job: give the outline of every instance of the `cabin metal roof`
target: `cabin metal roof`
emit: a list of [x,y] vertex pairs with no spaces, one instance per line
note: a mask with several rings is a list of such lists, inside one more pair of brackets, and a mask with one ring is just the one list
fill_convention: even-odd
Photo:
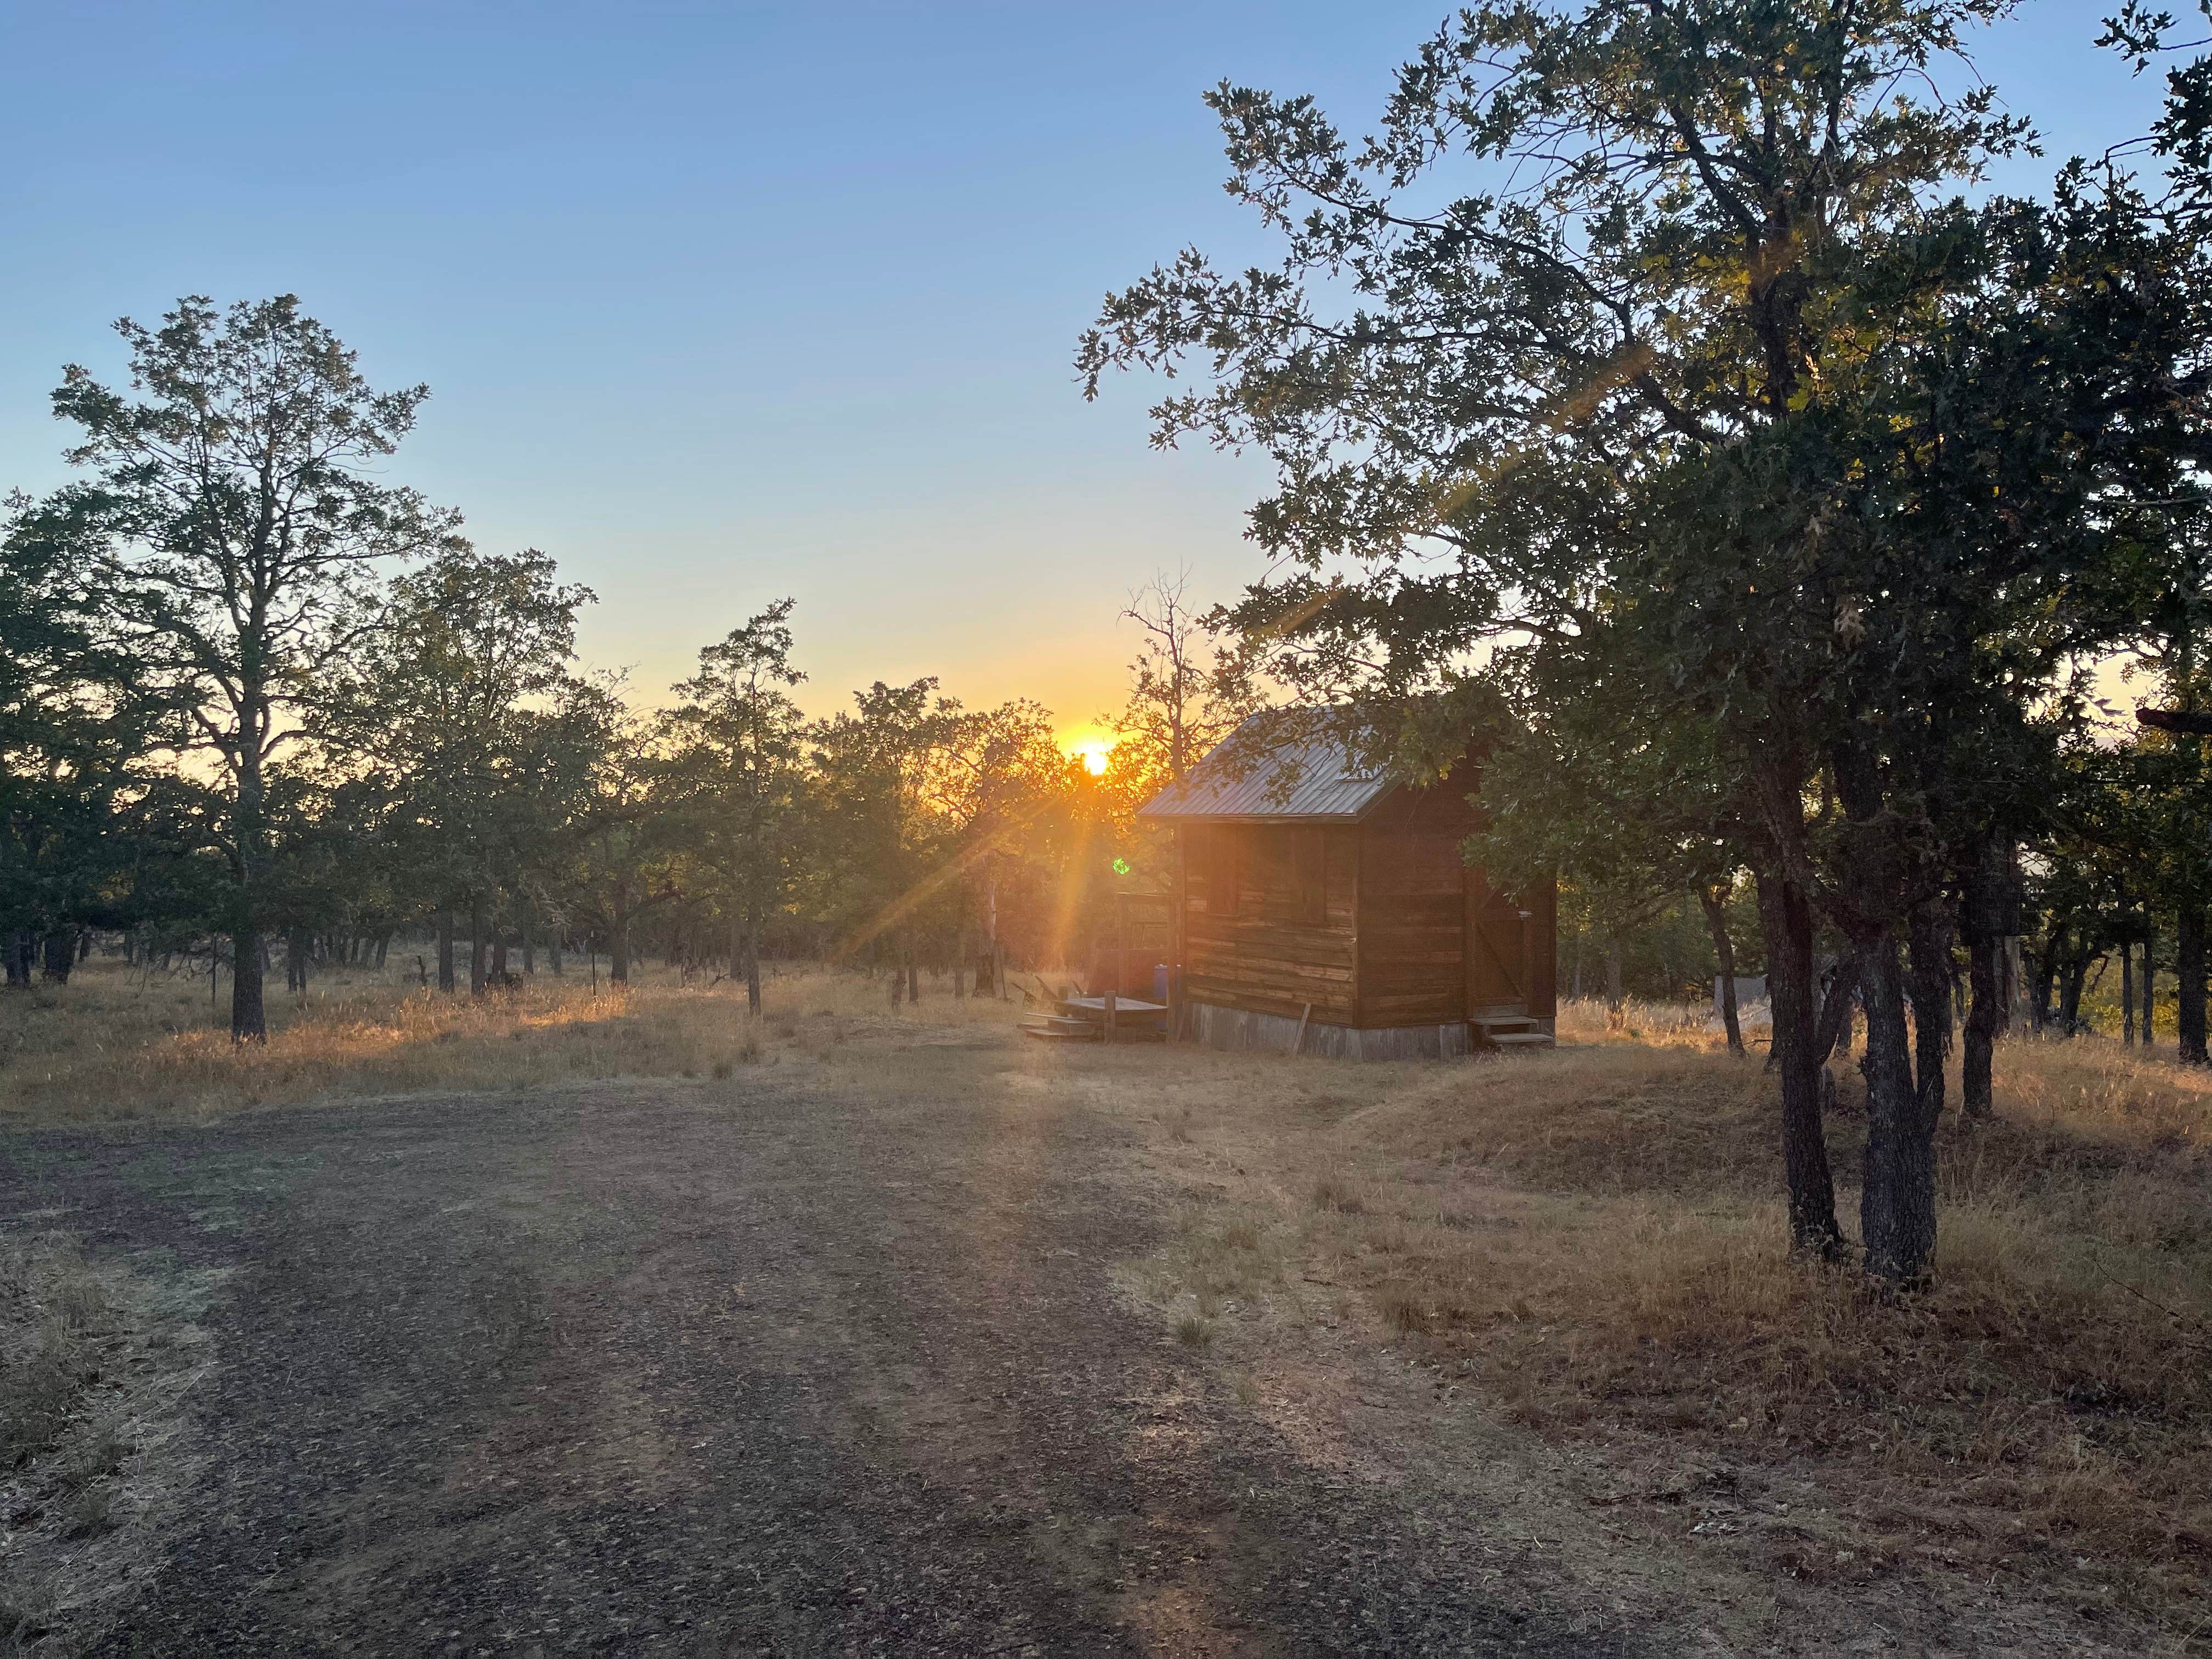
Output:
[[1252,715],[1193,769],[1179,784],[1171,784],[1139,810],[1139,817],[1157,821],[1356,822],[1397,787],[1396,780],[1385,774],[1361,771],[1341,744],[1325,737],[1268,742],[1267,728],[1276,717],[1264,712]]

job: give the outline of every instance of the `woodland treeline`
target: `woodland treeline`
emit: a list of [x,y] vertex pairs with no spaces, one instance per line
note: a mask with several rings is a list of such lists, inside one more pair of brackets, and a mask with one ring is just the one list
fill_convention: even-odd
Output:
[[458,515],[381,477],[428,392],[376,391],[341,342],[287,296],[222,310],[189,297],[156,328],[118,325],[131,355],[127,389],[67,369],[54,408],[75,429],[74,481],[45,498],[11,500],[0,549],[0,943],[10,985],[63,980],[95,934],[136,959],[228,974],[234,1036],[266,1035],[264,976],[282,969],[295,990],[328,965],[416,956],[424,983],[482,994],[521,972],[572,972],[580,951],[622,983],[641,951],[743,981],[757,1009],[764,951],[887,967],[910,997],[925,967],[984,988],[1006,965],[1085,960],[1115,879],[1159,879],[1130,820],[1131,807],[1241,712],[1238,672],[1194,627],[1175,578],[1132,599],[1143,641],[1111,766],[1098,777],[1061,751],[1048,711],[1027,701],[971,709],[925,680],[868,687],[826,719],[801,712],[791,602],[775,602],[700,653],[693,677],[642,694],[576,659],[577,617],[593,598],[541,552],[483,553],[465,540]]
[[[1821,1103],[1844,995],[1862,1009],[1868,1121],[1859,1236],[1871,1272],[1901,1285],[1926,1276],[1936,1241],[1935,1131],[1948,1105],[1945,1058],[1961,1035],[1964,1114],[1987,1115],[2009,941],[2027,936],[2028,988],[2063,1024],[2100,955],[2173,975],[2181,1054],[2204,1060],[2212,799],[2203,764],[2212,445],[2212,70],[2171,17],[2130,6],[2098,42],[2148,76],[2148,131],[2108,155],[2039,165],[2032,123],[1972,69],[1975,32],[2014,10],[2005,0],[1604,0],[1496,3],[1462,8],[1409,58],[1371,135],[1347,134],[1310,100],[1224,83],[1214,92],[1237,198],[1277,239],[1273,261],[1228,270],[1189,248],[1109,300],[1078,356],[1094,395],[1116,370],[1179,375],[1155,409],[1158,442],[1194,439],[1272,455],[1279,487],[1251,513],[1251,534],[1279,572],[1235,609],[1298,703],[1375,759],[1431,770],[1486,733],[1481,864],[1507,877],[1557,872],[1583,908],[1619,933],[1690,897],[1727,953],[1731,901],[1747,897],[1772,995],[1783,1159],[1794,1244],[1819,1258],[1844,1253]],[[2116,662],[2160,726],[2100,718]],[[1991,189],[1996,163],[2051,167],[2031,195]]]

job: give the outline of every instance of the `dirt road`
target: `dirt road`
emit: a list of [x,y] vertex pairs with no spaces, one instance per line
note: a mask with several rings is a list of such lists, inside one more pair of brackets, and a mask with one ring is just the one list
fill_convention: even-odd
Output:
[[1080,1091],[1006,1087],[1006,1073],[1034,1063],[1004,1037],[909,1048],[877,1087],[817,1066],[753,1067],[729,1081],[383,1102],[261,1114],[193,1131],[16,1137],[0,1148],[0,1217],[71,1229],[92,1250],[163,1273],[228,1273],[202,1316],[214,1365],[191,1393],[172,1468],[190,1473],[97,1648],[113,1652],[1433,1653],[1644,1651],[1618,1614],[1577,1605],[1531,1544],[1419,1486],[1351,1480],[1242,1408],[1218,1365],[1116,1297],[1111,1276],[1161,1225],[1155,1197],[1129,1178],[1128,1126],[1082,1106]]

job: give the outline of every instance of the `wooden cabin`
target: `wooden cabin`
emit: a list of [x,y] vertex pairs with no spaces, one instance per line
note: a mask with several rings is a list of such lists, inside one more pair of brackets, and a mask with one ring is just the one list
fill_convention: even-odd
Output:
[[1443,785],[1417,788],[1357,768],[1329,742],[1304,742],[1264,750],[1261,731],[1251,723],[1139,812],[1145,822],[1174,830],[1177,1035],[1218,1048],[1312,1053],[1352,1058],[1445,1057],[1513,1044],[1550,1045],[1556,1012],[1556,916],[1553,884],[1515,895],[1493,890],[1481,869],[1465,863],[1461,845],[1482,821],[1468,795],[1476,769],[1464,764]]

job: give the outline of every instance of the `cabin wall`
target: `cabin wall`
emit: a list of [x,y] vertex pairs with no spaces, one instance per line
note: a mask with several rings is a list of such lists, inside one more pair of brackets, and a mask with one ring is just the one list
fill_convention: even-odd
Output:
[[1310,1007],[1314,1021],[1347,1025],[1357,1023],[1355,931],[1359,849],[1357,831],[1331,825],[1204,823],[1182,827],[1183,991],[1185,1001],[1297,1019]]
[[1558,937],[1556,881],[1547,878],[1522,896],[1522,904],[1530,913],[1528,926],[1534,972],[1528,1002],[1528,1013],[1546,1022],[1556,1019]]
[[1224,1047],[1281,1047],[1282,1021],[1307,1020],[1309,1052],[1347,1051],[1338,1030],[1380,1034],[1365,1048],[1408,1040],[1427,1053],[1443,1026],[1464,1026],[1472,1011],[1514,1007],[1545,1021],[1555,1015],[1556,900],[1550,882],[1516,896],[1492,892],[1484,872],[1464,864],[1461,847],[1482,820],[1468,799],[1468,781],[1393,795],[1358,825],[1198,823],[1179,825],[1182,1000],[1208,1028],[1188,1034]]
[[1464,1021],[1467,1014],[1465,967],[1466,896],[1470,873],[1462,860],[1462,842],[1479,827],[1479,817],[1465,798],[1466,787],[1448,784],[1434,790],[1401,792],[1384,802],[1360,827],[1360,1005],[1357,1024],[1365,1028],[1389,1028]]

